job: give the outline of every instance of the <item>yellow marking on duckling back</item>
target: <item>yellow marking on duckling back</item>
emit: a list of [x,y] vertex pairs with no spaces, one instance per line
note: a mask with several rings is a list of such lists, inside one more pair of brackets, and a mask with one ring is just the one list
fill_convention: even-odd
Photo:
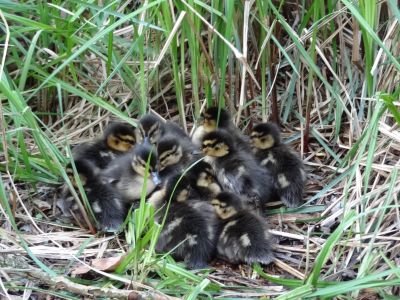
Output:
[[93,202],[91,206],[94,212],[97,213],[101,213],[102,211],[102,209],[99,204],[98,201],[94,201],[96,202]]
[[179,202],[185,202],[187,200],[189,193],[190,192],[186,189],[185,189],[181,191],[180,191],[176,198],[176,201]]
[[242,244],[244,247],[248,247],[251,246],[251,242],[249,237],[248,234],[249,233],[247,233],[243,234],[240,238],[240,240]]
[[269,162],[275,165],[277,161],[276,160],[272,154],[273,153],[268,153],[267,159],[266,157],[265,159],[261,161],[261,165],[264,166],[266,166]]
[[159,205],[166,195],[166,191],[165,188],[162,189],[154,192],[147,201],[147,202],[155,207],[159,206]]
[[278,181],[281,188],[285,188],[289,186],[290,186],[290,182],[287,180],[286,176],[282,173],[281,172],[278,176]]
[[189,246],[193,246],[199,243],[197,241],[197,236],[199,235],[195,235],[187,234],[186,236],[186,240],[189,245]]
[[171,232],[180,225],[183,219],[183,217],[179,217],[181,218],[178,218],[174,220],[169,224],[168,225],[165,231],[165,233],[169,233]]
[[229,228],[237,224],[238,221],[237,220],[233,220],[233,221],[228,222],[224,227],[222,232],[221,233],[220,237],[224,240],[225,244],[227,242],[228,236],[226,235],[228,230],[229,230]]

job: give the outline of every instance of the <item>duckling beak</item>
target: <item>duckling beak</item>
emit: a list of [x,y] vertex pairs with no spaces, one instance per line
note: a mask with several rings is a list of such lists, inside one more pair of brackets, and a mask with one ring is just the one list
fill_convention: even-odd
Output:
[[143,144],[148,145],[150,145],[150,143],[151,145],[150,140],[148,136],[145,136],[144,139]]
[[153,181],[155,185],[159,185],[161,184],[161,180],[157,171],[153,172],[151,172],[152,180]]
[[191,153],[191,154],[196,156],[202,154],[202,151],[200,150],[193,150]]

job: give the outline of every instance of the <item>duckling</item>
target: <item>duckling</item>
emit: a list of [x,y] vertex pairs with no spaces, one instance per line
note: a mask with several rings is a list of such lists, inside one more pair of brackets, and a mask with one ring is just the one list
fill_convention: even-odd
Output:
[[226,130],[232,135],[234,139],[240,146],[244,150],[249,151],[251,150],[247,141],[247,137],[242,134],[233,123],[231,116],[229,112],[223,108],[215,107],[210,107],[202,114],[203,120],[203,125],[199,126],[195,131],[192,136],[192,141],[196,146],[201,146],[201,142],[204,135],[217,129],[217,128]]
[[250,136],[251,138],[251,142],[256,158],[264,167],[272,172],[274,179],[276,191],[282,202],[289,207],[296,207],[303,203],[303,192],[306,179],[306,174],[302,160],[286,145],[281,142],[281,137],[279,129],[274,123],[262,123],[257,125],[253,128]]
[[[139,144],[131,151],[113,160],[110,164],[102,173],[103,182],[106,184],[111,184],[120,192],[124,201],[131,202],[140,199],[144,182],[146,180],[146,195],[149,195],[160,183],[157,168],[157,156],[152,145]],[[149,165],[148,169],[150,174],[146,174],[146,168],[147,162]]]
[[216,195],[222,191],[221,187],[211,165],[203,160],[199,161],[193,161],[189,164],[190,169],[186,170],[186,176],[192,189],[195,190],[200,200],[209,201],[211,197]]
[[80,144],[73,148],[73,155],[74,159],[82,159],[91,161],[98,167],[104,169],[109,163],[109,162],[117,156],[129,151],[135,144],[137,135],[136,130],[132,125],[125,123],[112,123],[106,127],[103,136],[93,141]]
[[215,131],[208,133],[203,137],[202,146],[202,150],[206,157],[207,162],[212,165],[217,178],[223,189],[232,191],[239,195],[246,197],[257,208],[269,201],[272,195],[273,187],[273,178],[268,170],[260,166],[252,154],[244,151],[237,145],[234,140],[227,131],[220,129]]
[[195,149],[190,140],[179,139],[175,136],[171,134],[164,134],[159,140],[157,146],[157,153],[159,161],[159,172],[161,180],[166,180],[170,176],[182,171],[193,158],[192,154]]
[[179,126],[174,123],[169,121],[165,122],[157,116],[153,114],[146,114],[140,118],[139,123],[139,132],[144,143],[156,144],[162,135],[169,133],[173,135],[177,138],[190,139],[186,134]]
[[[218,227],[218,221],[213,208],[208,202],[197,200],[196,193],[191,190],[189,181],[184,175],[178,174],[169,179],[163,189],[156,192],[150,197],[149,202],[157,209],[156,218],[156,222],[162,222],[166,213],[164,225],[157,242],[155,251],[159,253],[172,251],[172,257],[183,260],[189,269],[193,269],[204,268],[213,257],[215,253],[216,242]],[[168,203],[170,201],[169,210]]]
[[211,202],[219,218],[222,222],[221,231],[217,244],[217,254],[234,264],[244,262],[248,264],[257,263],[268,264],[273,261],[274,255],[271,246],[271,240],[266,223],[260,216],[246,209],[243,205],[243,200],[236,195],[230,192],[220,192]]
[[[127,212],[127,208],[120,194],[114,189],[108,185],[104,185],[99,179],[99,169],[89,160],[79,159],[74,161],[75,166],[81,182],[93,212],[98,222],[98,229],[102,231],[116,231],[124,221]],[[65,189],[62,196],[65,201],[67,210],[77,217],[81,215],[77,203],[74,204],[74,198],[71,194],[70,191]],[[78,184],[75,179],[71,162],[66,169],[67,174],[75,188],[77,188]]]

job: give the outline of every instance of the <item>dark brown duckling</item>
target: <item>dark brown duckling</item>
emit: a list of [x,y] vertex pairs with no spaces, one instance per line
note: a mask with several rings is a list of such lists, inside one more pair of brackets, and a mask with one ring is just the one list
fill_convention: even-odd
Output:
[[[114,188],[120,192],[124,200],[130,203],[141,198],[143,187],[146,181],[146,195],[149,195],[161,182],[158,173],[158,169],[157,156],[153,146],[142,144],[138,145],[130,152],[113,160],[109,165],[102,173],[103,182],[106,184],[111,184]],[[148,173],[146,173],[146,167],[148,163]]]
[[296,207],[300,205],[304,202],[303,197],[303,193],[307,175],[306,174],[303,162],[295,152],[286,145],[281,142],[281,137],[279,129],[274,123],[263,123],[257,125],[252,129],[251,136],[251,143],[253,147],[256,158],[261,164],[272,173],[274,180],[276,191],[279,197],[284,204],[289,207]]
[[[122,199],[121,195],[109,185],[104,185],[99,178],[99,170],[91,161],[79,159],[74,161],[75,166],[81,183],[83,187],[92,210],[98,222],[97,228],[102,231],[117,231],[125,219],[128,209]],[[79,218],[80,214],[79,207],[71,193],[68,189],[64,188],[61,201],[64,201],[64,205],[63,209],[66,215],[72,214]],[[70,163],[66,169],[67,174],[76,189],[79,185],[75,179],[72,164]]]
[[162,136],[166,134],[170,134],[174,136],[178,139],[190,140],[186,133],[176,124],[170,121],[164,122],[162,119],[155,115],[150,113],[145,115],[140,118],[139,123],[139,132],[142,139],[144,143],[149,143],[155,145]]
[[192,136],[192,141],[195,145],[200,146],[203,138],[205,134],[209,133],[218,129],[223,129],[229,132],[232,137],[242,150],[250,151],[251,149],[248,142],[248,138],[240,132],[233,122],[230,113],[226,109],[217,107],[210,107],[204,111],[202,115],[203,121],[202,125],[198,127],[195,131]]
[[[213,208],[208,202],[199,200],[191,189],[190,184],[186,177],[179,174],[169,179],[163,189],[156,192],[150,197],[149,202],[157,209],[156,219],[161,224],[166,213],[165,223],[157,242],[156,249],[158,253],[168,252],[173,250],[172,254],[174,258],[183,260],[188,268],[195,269],[207,267],[208,263],[213,257],[215,253],[216,242],[218,226],[218,222]],[[169,201],[171,200],[168,211],[167,210]]]
[[259,208],[271,200],[273,189],[273,179],[269,171],[259,165],[259,164],[251,153],[246,152],[236,145],[234,140],[227,131],[220,129],[204,135],[202,143],[202,150],[206,157],[206,161],[212,165],[217,178],[223,189],[234,192],[239,195],[246,198],[255,205],[256,208]]
[[230,262],[235,264],[244,263],[250,264],[255,263],[268,264],[273,261],[274,257],[271,245],[271,238],[265,220],[258,215],[246,209],[243,205],[243,200],[236,195],[230,192],[220,192],[211,202],[215,209],[216,213],[222,222],[221,231],[218,239],[217,248],[218,255]]

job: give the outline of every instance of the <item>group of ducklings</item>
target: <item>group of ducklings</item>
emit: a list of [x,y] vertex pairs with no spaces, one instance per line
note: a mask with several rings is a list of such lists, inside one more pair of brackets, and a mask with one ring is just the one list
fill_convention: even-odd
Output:
[[[139,201],[143,192],[156,211],[156,221],[164,224],[156,246],[156,252],[171,252],[176,259],[183,260],[189,268],[204,268],[215,255],[234,263],[244,262],[249,264],[256,262],[267,264],[273,260],[272,244],[266,223],[259,213],[268,202],[280,199],[286,206],[295,207],[302,203],[306,175],[302,161],[288,146],[282,143],[278,127],[271,123],[264,123],[254,126],[249,137],[244,135],[234,126],[229,111],[216,107],[209,107],[203,114],[202,124],[197,127],[191,138],[178,126],[171,122],[165,122],[154,114],[147,114],[140,119],[137,129],[128,124],[115,123],[108,126],[101,138],[81,144],[73,149],[73,161],[67,167],[67,172],[74,186],[82,185],[99,225],[99,229],[105,231],[116,230],[123,222],[129,208]],[[77,215],[79,210],[69,193],[65,191],[64,196],[71,204],[63,210]],[[74,177],[74,168],[79,176]]]

